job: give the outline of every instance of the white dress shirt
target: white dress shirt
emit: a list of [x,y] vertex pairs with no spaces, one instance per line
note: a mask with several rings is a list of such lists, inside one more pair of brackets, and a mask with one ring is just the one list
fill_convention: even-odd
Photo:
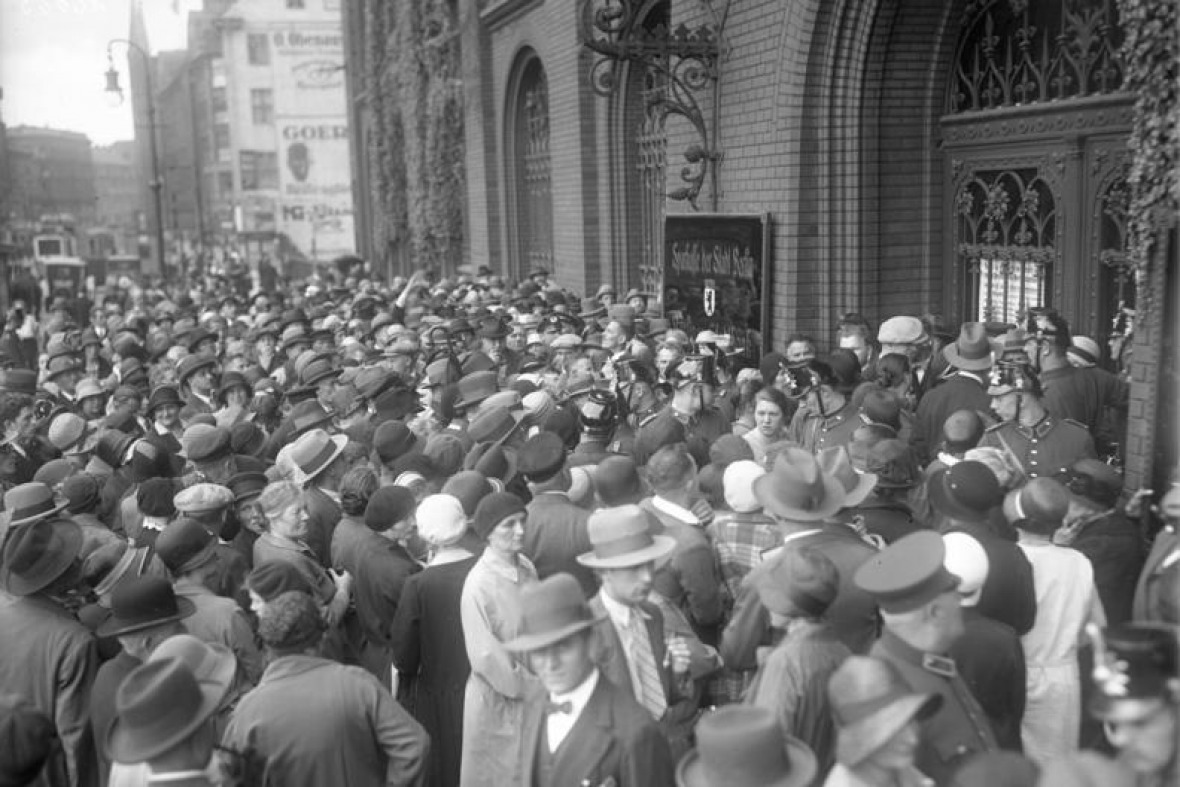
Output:
[[547,714],[547,739],[550,753],[554,753],[568,735],[579,718],[595,689],[599,678],[599,672],[596,667],[585,680],[570,692],[563,694],[550,694],[550,702],[557,704],[569,702],[572,708],[569,713],[557,712]]

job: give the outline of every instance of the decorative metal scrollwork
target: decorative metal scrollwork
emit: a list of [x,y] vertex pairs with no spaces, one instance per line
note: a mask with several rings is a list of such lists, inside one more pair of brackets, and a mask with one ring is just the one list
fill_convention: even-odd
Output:
[[1123,68],[1119,54],[1122,37],[1115,0],[1039,0],[1033,4],[1024,0],[971,0],[966,4],[952,86],[948,98],[948,112],[955,113],[1031,104],[1117,92],[1122,88]]
[[660,73],[665,88],[648,94],[649,110],[654,111],[662,122],[670,114],[689,122],[699,140],[687,146],[682,155],[687,163],[680,172],[684,185],[666,194],[670,199],[688,202],[698,210],[697,200],[705,182],[722,156],[712,145],[710,129],[695,94],[716,82],[721,49],[721,32],[716,25],[702,24],[696,27],[659,25],[649,29],[642,24],[643,0],[583,0],[580,17],[582,44],[599,56],[590,71],[591,88],[600,96],[609,97],[621,87],[621,66],[624,62]]

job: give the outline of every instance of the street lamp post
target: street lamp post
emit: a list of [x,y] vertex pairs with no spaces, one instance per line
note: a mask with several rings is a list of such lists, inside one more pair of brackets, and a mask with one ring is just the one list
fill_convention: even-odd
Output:
[[106,74],[106,92],[122,101],[123,93],[119,83],[119,74],[113,62],[113,46],[120,43],[126,45],[129,51],[136,51],[143,59],[144,71],[147,83],[147,105],[152,176],[149,186],[152,191],[155,220],[155,231],[160,275],[166,275],[163,213],[161,192],[163,185],[160,172],[160,166],[156,135],[157,127],[155,97],[152,74],[152,66],[149,54],[137,44],[125,39],[112,39],[107,43],[108,67]]

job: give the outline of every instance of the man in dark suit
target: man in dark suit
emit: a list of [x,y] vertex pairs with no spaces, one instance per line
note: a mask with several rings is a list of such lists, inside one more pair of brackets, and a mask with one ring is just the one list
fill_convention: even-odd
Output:
[[558,785],[671,786],[674,782],[672,757],[667,743],[653,719],[629,693],[608,680],[592,658],[596,639],[595,625],[606,616],[593,614],[576,580],[570,574],[560,573],[524,589],[521,594],[522,624],[519,636],[504,644],[508,650],[527,654],[529,664],[545,689],[528,698],[521,737],[522,784],[531,787]]
[[664,615],[651,600],[656,561],[672,553],[676,542],[667,535],[651,535],[649,516],[637,504],[597,510],[590,518],[588,528],[593,550],[578,557],[578,562],[595,570],[603,587],[589,603],[591,610],[605,621],[600,625],[593,660],[608,679],[632,695],[660,725],[677,759],[691,747],[691,731],[699,715],[700,691],[697,681],[716,669],[715,654],[685,628],[679,629],[674,637],[669,637]]

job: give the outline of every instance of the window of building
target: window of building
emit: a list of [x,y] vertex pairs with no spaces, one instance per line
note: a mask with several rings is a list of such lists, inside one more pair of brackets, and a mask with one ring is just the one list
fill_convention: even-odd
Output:
[[228,196],[232,194],[234,185],[233,178],[233,173],[229,171],[222,171],[217,173],[217,183],[218,193],[222,196]]
[[277,154],[272,152],[252,151],[240,151],[240,165],[242,189],[246,191],[253,190],[278,189],[278,167]]
[[286,0],[286,5],[287,9],[305,9],[305,4],[304,0]]
[[219,150],[230,148],[230,142],[229,125],[225,123],[218,123],[214,125],[214,147]]
[[270,62],[269,46],[266,34],[252,34],[247,34],[248,63],[252,65],[268,65]]
[[273,91],[270,89],[251,89],[251,107],[253,123],[260,125],[269,124],[273,122],[274,109],[273,104]]
[[520,70],[512,111],[513,130],[511,143],[516,175],[513,211],[517,258],[526,269],[541,268],[553,270],[553,210],[552,203],[547,78],[539,58],[531,57]]
[[220,87],[213,87],[211,93],[211,107],[213,112],[223,112],[227,111],[228,107],[226,88],[222,86]]

